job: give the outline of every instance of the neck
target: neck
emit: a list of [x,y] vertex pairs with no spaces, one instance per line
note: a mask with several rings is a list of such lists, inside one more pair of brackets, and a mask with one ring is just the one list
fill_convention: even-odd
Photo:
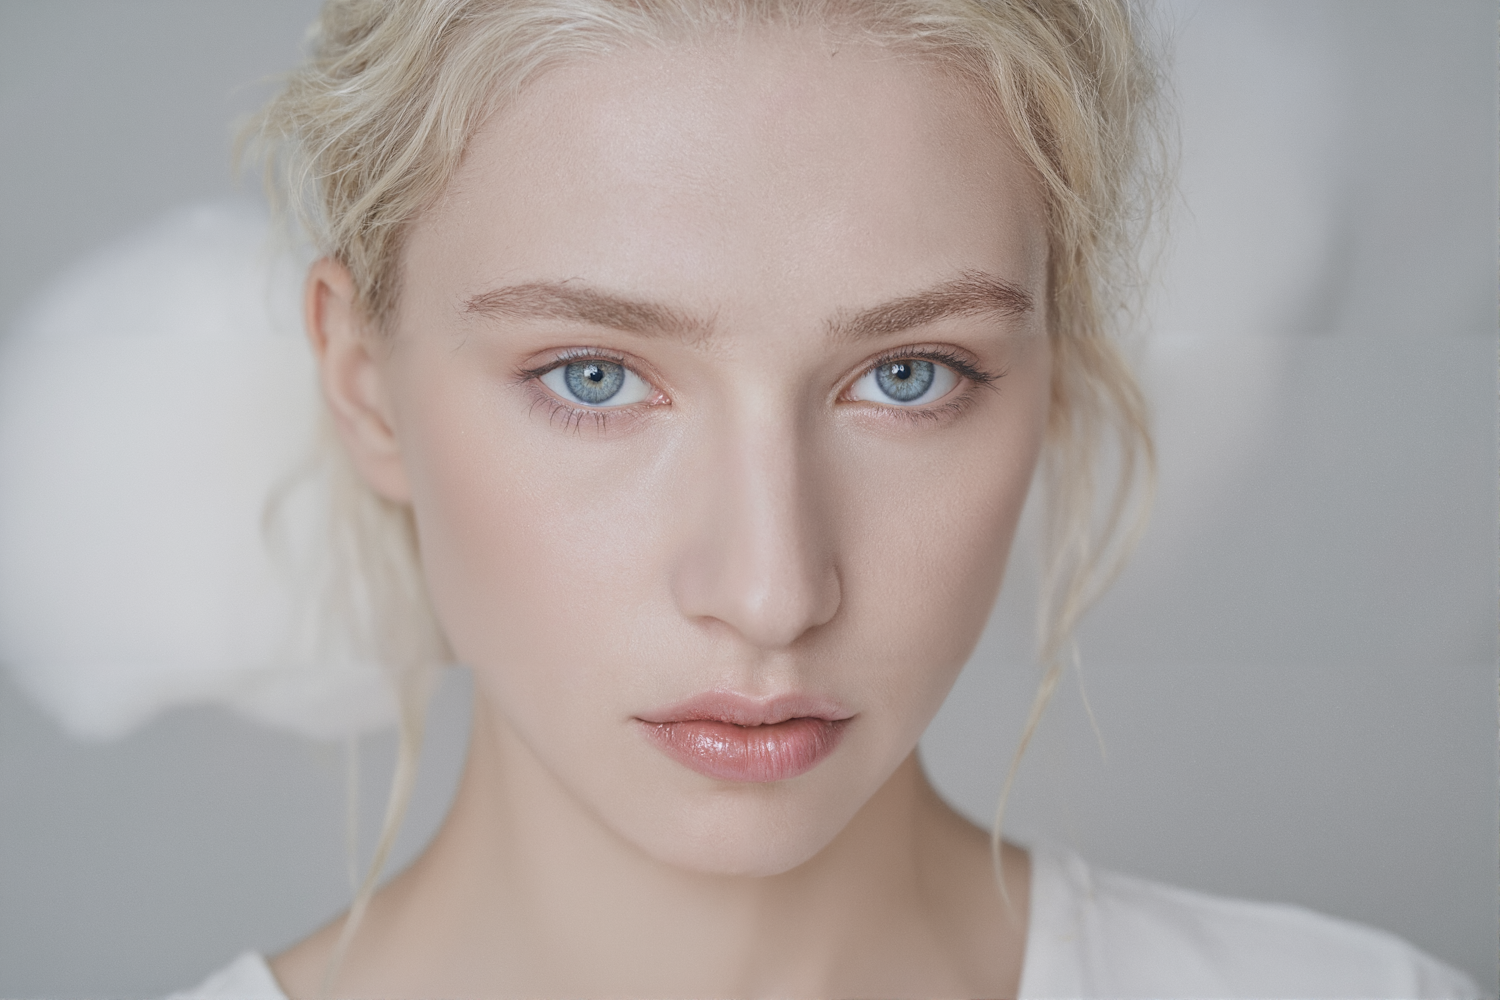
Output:
[[[913,753],[830,844],[804,864],[779,875],[752,877],[689,871],[650,857],[583,808],[506,727],[479,707],[468,761],[450,817],[423,856],[377,895],[340,974],[337,991],[368,995],[623,996],[1013,995],[1019,981],[1029,873],[1023,852],[1006,847],[1007,908],[991,875],[987,836],[951,810],[932,789]],[[289,987],[318,984],[338,922],[275,962],[276,973]]]

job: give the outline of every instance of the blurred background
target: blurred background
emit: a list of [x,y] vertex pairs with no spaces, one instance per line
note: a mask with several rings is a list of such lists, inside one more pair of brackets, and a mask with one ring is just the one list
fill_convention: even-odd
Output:
[[[1096,864],[1217,893],[1299,904],[1396,932],[1497,990],[1497,854],[1496,4],[1487,0],[1183,0],[1158,7],[1173,42],[1184,173],[1141,365],[1157,409],[1162,470],[1156,515],[1135,559],[1080,631],[1080,669],[1066,679],[1020,774],[1006,825],[1014,838],[1070,845]],[[0,672],[0,996],[147,997],[191,984],[247,947],[275,952],[336,914],[349,899],[345,825],[348,746],[271,729],[218,706],[177,708],[112,741],[74,739]],[[259,197],[230,170],[231,123],[268,96],[267,78],[296,64],[313,0],[0,0],[0,336],[69,264],[189,203]],[[989,631],[922,745],[935,782],[961,809],[987,824],[1037,678],[1031,655],[1035,557],[1021,543]],[[420,786],[397,855],[404,864],[437,826],[455,784],[467,733],[467,680],[454,670],[435,698]],[[367,852],[379,822],[394,740],[380,732],[359,739],[361,844]]]

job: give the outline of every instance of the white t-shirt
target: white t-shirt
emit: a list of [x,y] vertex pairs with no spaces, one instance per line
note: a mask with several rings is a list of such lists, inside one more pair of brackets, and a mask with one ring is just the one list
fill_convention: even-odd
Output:
[[[1020,996],[1029,1000],[1048,998],[1256,998],[1321,998],[1427,1000],[1472,1000],[1484,996],[1468,976],[1431,958],[1393,935],[1296,907],[1223,898],[1094,869],[1070,852],[1032,847],[1031,906]],[[195,989],[167,1000],[287,1000],[261,955],[247,952]]]

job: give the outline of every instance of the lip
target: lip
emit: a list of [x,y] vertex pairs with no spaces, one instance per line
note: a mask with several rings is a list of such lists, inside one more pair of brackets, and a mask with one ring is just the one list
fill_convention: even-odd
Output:
[[756,699],[728,692],[711,692],[672,706],[637,716],[648,740],[668,756],[704,776],[724,781],[766,783],[790,779],[811,770],[829,756],[837,746],[852,714],[825,700],[796,695],[765,699]]

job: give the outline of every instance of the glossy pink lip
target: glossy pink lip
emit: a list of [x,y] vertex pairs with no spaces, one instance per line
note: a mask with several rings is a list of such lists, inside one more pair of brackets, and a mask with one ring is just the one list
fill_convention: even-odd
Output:
[[743,782],[769,782],[785,780],[807,772],[833,752],[851,715],[829,702],[795,696],[761,700],[724,692],[712,692],[673,706],[637,717],[649,739],[664,753],[700,774],[720,780]]

